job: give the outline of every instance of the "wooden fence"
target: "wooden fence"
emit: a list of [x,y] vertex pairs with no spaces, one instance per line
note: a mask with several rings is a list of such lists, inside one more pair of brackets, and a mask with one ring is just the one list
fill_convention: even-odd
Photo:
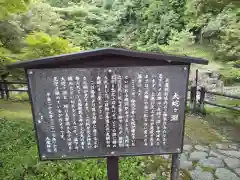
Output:
[[27,86],[27,82],[21,81],[11,81],[11,82],[4,80],[5,81],[0,81],[0,95],[1,99],[9,99],[10,97],[10,92],[28,92],[28,90],[20,89],[13,88],[13,85],[23,85]]
[[[236,104],[233,106],[226,105],[224,104],[220,104],[206,100],[206,94],[208,94],[223,97],[227,98],[231,98],[233,100],[240,100],[240,96],[235,95],[231,95],[223,93],[213,92],[207,90],[203,87],[202,87],[199,89],[198,90],[196,86],[194,86],[190,88],[190,110],[193,112],[198,112],[202,114],[205,114],[205,104],[213,106],[227,109],[232,110],[239,111],[240,113],[240,103]],[[199,100],[197,100],[197,92],[200,92],[200,96]]]
[[[205,113],[205,104],[227,109],[232,110],[240,111],[240,103],[235,106],[228,106],[223,104],[219,104],[206,100],[206,94],[208,94],[225,97],[233,99],[237,99],[240,100],[240,96],[224,94],[224,93],[213,92],[209,91],[202,87],[199,90],[196,86],[192,86],[188,91],[190,91],[190,99],[188,99],[190,107],[190,110],[193,112]],[[0,94],[1,99],[9,99],[10,97],[10,93],[8,92],[28,92],[28,90],[20,89],[14,89],[12,85],[23,85],[27,86],[27,82],[21,81],[11,81],[11,82],[4,80],[6,81],[0,81]],[[200,97],[198,101],[197,99],[197,94],[198,90],[200,92]]]

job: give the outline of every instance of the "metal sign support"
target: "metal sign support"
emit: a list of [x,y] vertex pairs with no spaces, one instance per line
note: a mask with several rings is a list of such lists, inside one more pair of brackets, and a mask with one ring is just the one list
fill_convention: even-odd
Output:
[[171,174],[171,180],[179,180],[179,174],[180,160],[180,154],[176,153],[177,154],[172,154],[172,159]]
[[119,180],[119,176],[118,165],[118,161],[119,157],[115,156],[111,156],[113,157],[107,157],[107,172],[108,180]]

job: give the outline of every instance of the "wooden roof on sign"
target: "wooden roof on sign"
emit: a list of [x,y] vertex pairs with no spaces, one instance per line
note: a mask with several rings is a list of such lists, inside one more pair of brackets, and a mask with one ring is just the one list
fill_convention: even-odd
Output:
[[187,64],[195,63],[198,64],[208,64],[208,61],[203,59],[199,58],[184,56],[179,56],[166,54],[147,52],[142,52],[133,50],[114,48],[102,48],[100,49],[99,49],[84,51],[79,52],[70,54],[66,54],[48,57],[32,60],[27,61],[23,61],[9,65],[8,67],[11,68],[26,68],[26,69],[39,67],[46,66],[51,66],[63,63],[74,64],[75,64],[77,59],[78,63],[82,63],[78,61],[83,61],[87,59],[88,60],[92,58],[107,56],[117,56],[124,57],[133,58],[141,60],[154,60],[165,61],[169,63],[173,62],[177,62]]

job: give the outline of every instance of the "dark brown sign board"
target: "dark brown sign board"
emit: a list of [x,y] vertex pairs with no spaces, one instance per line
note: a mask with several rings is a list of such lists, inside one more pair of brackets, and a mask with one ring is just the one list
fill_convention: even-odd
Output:
[[188,73],[188,66],[181,65],[177,66],[135,67],[94,68],[48,69],[34,69],[28,70],[28,76],[34,112],[34,116],[37,134],[40,153],[42,158],[51,159],[72,158],[101,157],[116,155],[116,156],[133,155],[149,155],[181,152],[183,138],[184,114]]
[[[143,155],[177,154],[182,152],[184,133],[185,108],[186,104],[189,69],[191,63],[208,64],[206,60],[184,56],[177,56],[162,54],[141,52],[123,49],[106,48],[77,53],[44,58],[36,60],[21,62],[10,66],[10,67],[24,68],[27,75],[32,106],[32,110],[38,146],[40,160],[68,159],[75,159],[95,157],[130,156]],[[179,159],[177,155],[175,159]]]

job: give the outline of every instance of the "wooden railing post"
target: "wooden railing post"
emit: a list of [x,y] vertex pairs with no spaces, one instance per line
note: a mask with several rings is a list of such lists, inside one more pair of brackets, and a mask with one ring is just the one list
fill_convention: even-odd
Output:
[[4,80],[4,88],[6,96],[7,101],[9,98],[9,93],[8,84],[6,80]]
[[[8,81],[3,79],[1,80],[0,81],[0,99],[5,99],[6,97],[7,101],[9,99],[11,94],[9,93],[12,92],[28,92],[28,90],[16,89],[12,88],[11,90],[11,85],[17,84],[18,86],[18,84],[21,85],[27,85],[27,83],[23,81]],[[10,84],[10,88],[9,86]]]
[[204,87],[201,87],[200,91],[200,95],[199,104],[200,113],[205,114],[204,102],[205,96],[205,92],[206,92]]
[[196,96],[197,92],[195,91],[197,91],[197,87],[196,86],[192,86],[190,90],[190,109],[192,113],[195,112],[196,108]]
[[4,82],[0,81],[0,89],[1,99],[4,99],[4,92],[3,87],[3,83]]
[[199,75],[198,71],[199,72],[197,68],[196,70],[196,75],[195,82],[195,86],[198,87],[198,73]]

